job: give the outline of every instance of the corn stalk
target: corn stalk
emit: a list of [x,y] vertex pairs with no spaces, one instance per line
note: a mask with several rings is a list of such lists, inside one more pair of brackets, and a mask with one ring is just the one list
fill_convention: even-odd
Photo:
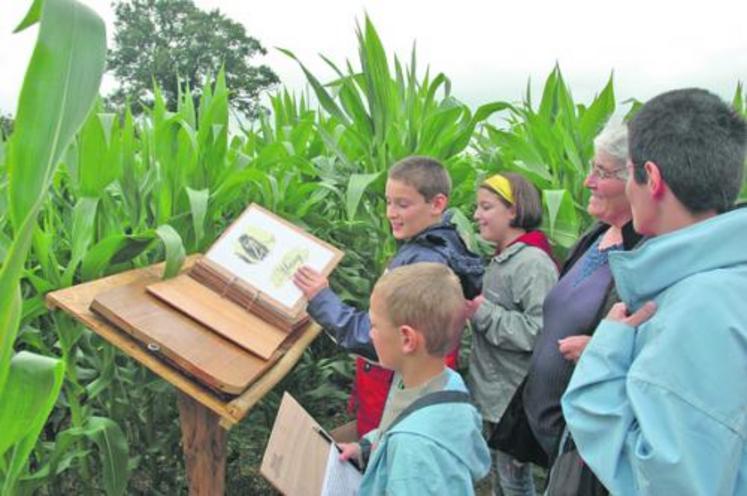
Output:
[[62,384],[65,366],[59,359],[22,352],[14,354],[14,343],[20,321],[22,305],[20,284],[25,261],[31,245],[38,213],[46,199],[46,193],[61,155],[85,118],[97,93],[104,67],[106,46],[104,25],[100,18],[86,7],[73,0],[36,0],[17,31],[39,22],[39,34],[26,74],[21,92],[14,132],[9,142],[7,160],[8,183],[7,190],[9,219],[13,232],[13,237],[7,248],[0,273],[0,396],[4,399],[0,405],[0,475],[3,495],[18,492],[18,479],[28,470],[27,460],[54,404]]

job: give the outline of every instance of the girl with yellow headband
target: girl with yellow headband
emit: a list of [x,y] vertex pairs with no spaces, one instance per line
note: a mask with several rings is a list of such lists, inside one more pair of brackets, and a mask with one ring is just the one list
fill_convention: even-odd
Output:
[[[557,268],[551,256],[550,246],[544,234],[536,229],[541,224],[542,208],[539,193],[531,183],[518,174],[495,174],[480,184],[477,193],[477,206],[474,217],[484,240],[495,243],[496,251],[487,268],[483,281],[483,294],[473,300],[471,321],[473,333],[471,354],[469,364],[469,388],[485,422],[488,439],[501,418],[516,390],[526,374],[535,340],[542,326],[542,306],[545,296],[557,281]],[[522,463],[505,453],[494,451],[497,479],[494,494],[535,495],[530,463]]]

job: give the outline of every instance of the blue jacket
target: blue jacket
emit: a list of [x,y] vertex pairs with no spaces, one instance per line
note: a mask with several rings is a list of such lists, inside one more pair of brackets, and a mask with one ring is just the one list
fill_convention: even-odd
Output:
[[[460,279],[466,297],[472,299],[481,292],[481,283],[484,267],[481,258],[468,250],[447,214],[441,222],[429,227],[401,245],[388,265],[389,270],[400,266],[422,262],[436,262],[448,265]],[[338,345],[347,350],[373,360],[378,360],[369,336],[370,326],[368,311],[358,309],[346,304],[329,288],[325,288],[310,301],[307,308],[309,315],[324,328],[333,332]]]
[[[491,461],[489,452],[481,432],[481,417],[470,402],[434,404],[414,411],[383,433],[372,453],[360,487],[359,495],[442,495],[457,496],[474,494],[473,483],[488,474]],[[444,390],[467,391],[464,383],[458,373],[448,369],[449,379]]]
[[637,328],[606,320],[601,323],[579,361],[562,401],[564,417],[583,458],[613,495],[747,495],[747,266],[747,209],[738,209],[646,241],[638,250],[610,254],[610,262],[619,295],[632,311],[651,299],[657,302],[657,311],[651,319]]

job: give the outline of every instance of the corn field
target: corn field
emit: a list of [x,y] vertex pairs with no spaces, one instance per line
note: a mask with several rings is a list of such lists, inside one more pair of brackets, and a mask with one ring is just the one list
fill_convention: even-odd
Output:
[[[47,311],[43,297],[50,291],[166,259],[166,276],[177,273],[186,254],[205,250],[250,201],[259,203],[347,252],[331,280],[333,288],[346,300],[365,307],[374,280],[396,248],[384,215],[383,190],[388,166],[409,154],[433,155],[446,164],[455,186],[450,202],[463,235],[478,246],[471,223],[475,186],[484,175],[499,171],[517,171],[529,177],[542,192],[545,211],[544,227],[560,257],[590,221],[585,209],[587,195],[582,183],[593,152],[592,139],[617,109],[612,77],[591,102],[575,102],[558,66],[550,72],[537,103],[528,91],[521,102],[488,102],[473,111],[452,94],[449,77],[420,70],[414,49],[406,62],[389,56],[368,18],[358,29],[358,64],[327,62],[334,79],[322,81],[288,50],[308,80],[310,94],[296,95],[282,89],[269,98],[269,112],[243,127],[230,125],[228,103],[232,94],[221,71],[203,91],[197,106],[187,90],[170,109],[156,86],[154,103],[136,119],[127,107],[120,113],[106,113],[98,94],[106,54],[104,24],[95,14],[74,0],[37,0],[18,29],[39,23],[39,36],[26,72],[12,135],[0,137],[0,446],[0,494],[173,494],[186,492],[173,389],[65,315]],[[264,490],[257,468],[283,388],[289,390],[330,428],[344,419],[345,401],[352,375],[351,360],[321,338],[310,347],[293,373],[257,407],[229,439],[228,494]],[[732,104],[747,114],[743,87],[739,82]]]

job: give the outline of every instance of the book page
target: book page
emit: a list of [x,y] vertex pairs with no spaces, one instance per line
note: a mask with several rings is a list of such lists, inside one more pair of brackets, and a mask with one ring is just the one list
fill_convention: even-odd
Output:
[[350,462],[344,462],[339,460],[339,453],[334,444],[330,444],[325,474],[321,494],[321,496],[357,496],[362,478],[362,473],[357,470]]
[[224,236],[210,248],[206,257],[262,292],[270,296],[287,307],[293,307],[302,297],[302,293],[292,282],[291,277],[301,265],[308,265],[320,272],[332,260],[335,254],[326,247],[316,242],[315,239],[296,230],[257,208],[249,208],[241,216]]

